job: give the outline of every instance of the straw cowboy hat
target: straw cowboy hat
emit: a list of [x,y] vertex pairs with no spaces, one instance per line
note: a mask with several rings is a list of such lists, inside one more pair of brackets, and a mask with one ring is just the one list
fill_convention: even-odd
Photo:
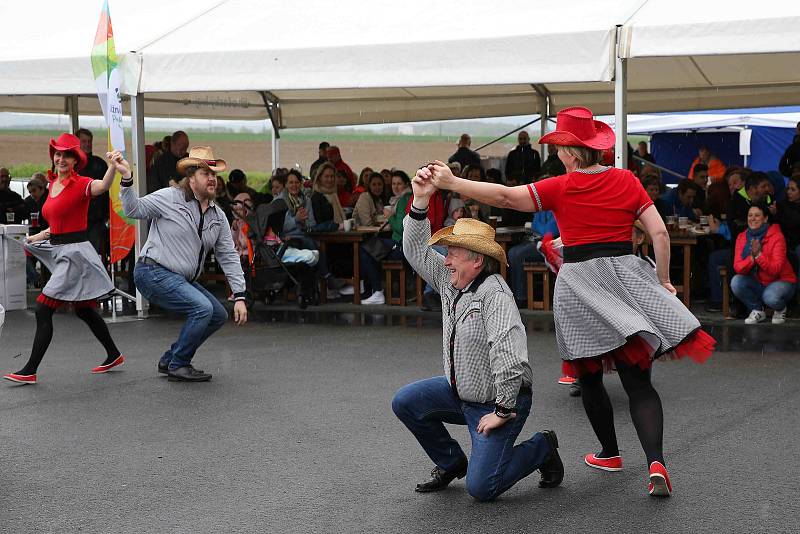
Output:
[[177,162],[176,168],[179,174],[184,174],[187,168],[192,167],[202,167],[215,172],[222,172],[227,168],[226,161],[222,159],[218,159],[214,157],[211,147],[205,146],[197,146],[191,148],[187,157],[183,158]]
[[460,247],[494,258],[503,265],[508,265],[505,251],[495,240],[495,231],[490,225],[471,218],[459,218],[453,226],[443,228],[435,233],[428,241],[428,245],[439,245]]
[[78,159],[76,166],[76,170],[81,170],[88,164],[88,156],[80,149],[80,141],[77,136],[67,133],[63,133],[56,139],[51,139],[49,145],[49,153],[51,161],[53,160],[55,151],[70,152]]
[[556,130],[540,138],[539,144],[549,144],[567,146],[579,146],[597,150],[607,150],[615,145],[615,135],[613,130],[603,122],[594,120],[592,111],[584,107],[569,107],[558,112]]

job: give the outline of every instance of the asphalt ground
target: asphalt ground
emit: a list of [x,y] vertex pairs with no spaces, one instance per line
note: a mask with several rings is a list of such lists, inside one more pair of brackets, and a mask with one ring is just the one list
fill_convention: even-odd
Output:
[[[3,451],[0,472],[0,532],[405,532],[798,532],[798,431],[800,427],[798,378],[797,325],[709,328],[725,348],[704,365],[682,362],[656,363],[653,380],[665,406],[665,452],[675,492],[673,498],[657,500],[646,496],[646,463],[628,415],[626,397],[615,375],[605,379],[614,406],[625,469],[617,474],[587,469],[581,456],[599,449],[580,402],[555,383],[560,371],[549,315],[527,318],[534,375],[534,405],[522,437],[544,428],[557,430],[566,471],[562,487],[549,490],[537,488],[538,473],[516,485],[494,503],[477,503],[466,493],[463,479],[437,494],[415,494],[414,485],[426,479],[432,464],[410,434],[395,418],[389,405],[395,390],[410,381],[441,374],[441,333],[436,316],[287,312],[258,315],[243,328],[228,324],[202,347],[194,363],[215,376],[208,384],[171,383],[156,373],[156,359],[175,338],[181,322],[165,317],[109,325],[128,361],[118,372],[93,376],[88,371],[102,360],[100,346],[74,314],[56,314],[54,340],[34,386],[0,385],[0,441]],[[9,312],[0,342],[0,364],[5,372],[19,369],[27,356],[35,327],[32,312]],[[467,429],[452,426],[453,435],[469,450]]]

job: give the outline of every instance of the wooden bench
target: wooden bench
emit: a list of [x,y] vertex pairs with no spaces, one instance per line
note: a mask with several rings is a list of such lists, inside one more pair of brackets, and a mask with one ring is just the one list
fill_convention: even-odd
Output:
[[[406,306],[406,274],[404,262],[392,260],[390,261],[383,261],[381,265],[385,275],[385,281],[384,288],[387,305]],[[392,272],[397,272],[399,276],[399,296],[394,296],[392,288]]]
[[[550,278],[551,273],[548,267],[542,263],[525,262],[524,266],[524,270],[526,274],[527,286],[527,309],[532,310],[537,310],[550,311],[551,307],[550,302],[550,293],[551,289]],[[541,301],[535,301],[533,288],[534,276],[541,276],[543,295]]]

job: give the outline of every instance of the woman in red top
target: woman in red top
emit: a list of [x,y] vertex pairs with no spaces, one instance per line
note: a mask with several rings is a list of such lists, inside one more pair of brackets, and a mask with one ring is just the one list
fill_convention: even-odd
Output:
[[747,229],[738,235],[735,246],[734,269],[737,273],[731,281],[731,290],[750,310],[749,318],[745,319],[745,324],[756,324],[766,319],[764,305],[774,310],[772,324],[781,324],[785,322],[786,306],[794,295],[797,279],[788,258],[785,238],[779,225],[769,223],[770,212],[766,204],[754,204],[748,209]]
[[[655,207],[638,180],[630,171],[601,166],[602,151],[614,146],[614,133],[606,124],[593,120],[592,111],[576,106],[558,112],[557,130],[541,138],[540,143],[558,145],[558,157],[565,165],[567,174],[520,187],[510,187],[455,178],[446,165],[438,161],[418,171],[416,180],[432,179],[436,187],[452,190],[490,205],[522,211],[552,211],[558,223],[563,245],[564,263],[555,282],[554,316],[558,346],[567,374],[580,377],[584,407],[603,450],[583,457],[588,466],[609,471],[619,471],[622,466],[614,428],[612,406],[603,384],[603,370],[615,367],[629,398],[631,415],[649,464],[649,494],[667,497],[671,492],[662,450],[663,417],[661,401],[650,380],[651,360],[666,355],[677,357],[687,355],[699,361],[707,359],[713,350],[714,339],[700,329],[700,323],[679,300],[669,278],[669,236]],[[632,254],[632,227],[636,219],[640,220],[651,237],[656,257],[656,270],[646,261]]]
[[105,323],[96,310],[96,299],[113,291],[114,287],[99,257],[87,238],[87,216],[90,199],[108,191],[113,181],[118,161],[122,156],[118,153],[108,153],[110,165],[102,181],[80,176],[77,172],[86,166],[88,158],[80,148],[80,141],[76,136],[64,133],[56,140],[51,139],[49,151],[54,170],[48,171],[49,197],[41,213],[50,225],[48,229],[29,237],[25,245],[26,250],[35,256],[53,273],[37,299],[36,315],[37,327],[30,359],[19,372],[5,374],[3,378],[17,383],[35,384],[37,380],[36,372],[53,336],[53,313],[64,304],[72,304],[77,316],[85,322],[106,350],[108,356],[101,365],[92,369],[92,373],[103,373],[125,362],[124,358],[114,343]]

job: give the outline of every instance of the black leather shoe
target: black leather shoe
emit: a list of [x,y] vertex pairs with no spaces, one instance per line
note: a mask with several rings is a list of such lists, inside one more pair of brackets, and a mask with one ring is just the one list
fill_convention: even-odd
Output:
[[168,381],[178,381],[199,382],[211,380],[212,375],[196,369],[190,365],[186,365],[172,370],[168,370]]
[[581,387],[580,381],[579,380],[570,385],[569,390],[569,395],[572,397],[580,397],[582,392]]
[[545,437],[550,447],[551,452],[548,458],[545,462],[539,469],[541,475],[541,479],[539,483],[539,487],[546,488],[553,488],[558,486],[562,482],[564,475],[564,467],[561,459],[558,453],[558,440],[555,432],[551,430],[545,430],[541,432]]
[[[169,373],[168,364],[164,364],[160,362],[158,364],[158,373],[168,375]],[[204,371],[197,369],[196,369],[195,370],[201,373]]]
[[425,483],[417,484],[415,492],[433,492],[445,489],[451,481],[457,478],[460,479],[466,476],[468,463],[465,457],[460,464],[448,472],[436,466],[431,470],[431,479]]

